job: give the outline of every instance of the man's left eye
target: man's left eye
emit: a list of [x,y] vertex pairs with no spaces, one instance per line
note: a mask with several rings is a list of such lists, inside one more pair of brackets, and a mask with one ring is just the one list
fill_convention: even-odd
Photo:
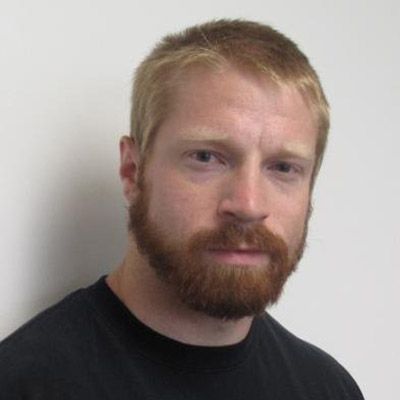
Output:
[[278,162],[273,165],[273,169],[277,171],[278,172],[284,173],[286,174],[292,172],[296,172],[296,171],[293,165],[287,162]]

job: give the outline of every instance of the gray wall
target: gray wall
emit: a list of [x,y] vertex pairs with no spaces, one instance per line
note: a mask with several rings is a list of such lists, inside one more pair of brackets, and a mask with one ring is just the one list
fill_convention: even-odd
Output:
[[0,290],[0,338],[5,336],[30,317],[74,289],[90,283],[119,262],[126,244],[124,203],[118,179],[118,139],[128,128],[130,82],[133,68],[161,35],[210,18],[243,17],[270,23],[297,41],[319,71],[332,107],[332,126],[329,149],[314,196],[314,210],[307,250],[298,272],[291,278],[280,304],[271,311],[286,326],[300,336],[320,346],[337,358],[355,377],[368,399],[399,400],[399,307],[400,189],[398,150],[400,146],[398,127],[400,96],[398,72],[400,68],[399,53],[400,23],[399,1],[315,1],[311,0],[181,1],[107,1],[1,0],[0,5]]

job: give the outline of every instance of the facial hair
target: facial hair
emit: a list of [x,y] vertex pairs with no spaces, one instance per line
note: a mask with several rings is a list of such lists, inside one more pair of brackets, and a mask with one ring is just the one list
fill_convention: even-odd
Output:
[[[140,253],[147,258],[149,264],[164,283],[171,286],[179,299],[191,309],[219,319],[232,320],[260,314],[269,306],[277,302],[287,279],[294,270],[303,253],[305,243],[307,222],[305,222],[302,237],[298,246],[290,258],[288,247],[283,239],[261,224],[249,226],[236,222],[223,223],[218,228],[198,231],[185,241],[174,240],[171,233],[167,234],[157,223],[149,219],[150,188],[142,181],[139,186],[140,192],[135,202],[129,206],[129,230],[133,234]],[[237,265],[215,262],[205,257],[206,252],[213,250],[228,250],[236,249],[243,244],[255,251],[265,252],[268,256],[265,265]]]

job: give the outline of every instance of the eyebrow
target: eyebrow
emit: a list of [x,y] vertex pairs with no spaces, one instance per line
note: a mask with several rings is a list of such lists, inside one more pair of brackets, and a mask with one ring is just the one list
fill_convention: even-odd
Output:
[[315,157],[314,153],[309,151],[309,149],[304,144],[296,142],[287,142],[282,145],[278,151],[280,155],[288,157],[292,157],[301,158],[307,161],[314,161]]

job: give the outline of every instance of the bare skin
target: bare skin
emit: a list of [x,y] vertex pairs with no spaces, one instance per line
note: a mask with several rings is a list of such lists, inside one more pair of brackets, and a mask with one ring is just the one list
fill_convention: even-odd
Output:
[[[313,116],[299,93],[289,88],[279,89],[258,76],[228,67],[223,74],[199,69],[188,74],[177,91],[173,110],[159,129],[150,158],[146,165],[145,178],[152,186],[148,215],[166,234],[183,241],[202,228],[213,228],[223,221],[234,219],[244,224],[262,223],[285,240],[291,253],[298,246],[307,216],[310,197],[310,182],[315,159],[317,132]],[[160,281],[144,256],[137,250],[134,240],[132,236],[124,261],[107,279],[108,285],[134,315],[153,330],[178,341],[194,345],[219,346],[234,344],[244,339],[250,328],[253,316],[232,321],[217,319],[192,310],[183,304],[176,296],[173,288]],[[121,162],[120,173],[125,197],[130,205],[135,200],[139,191],[137,186],[138,168],[141,160],[137,146],[129,137],[123,137],[120,143]],[[249,252],[245,255],[247,261],[258,262],[257,255]],[[240,262],[240,254],[224,254],[224,260],[233,257]]]

